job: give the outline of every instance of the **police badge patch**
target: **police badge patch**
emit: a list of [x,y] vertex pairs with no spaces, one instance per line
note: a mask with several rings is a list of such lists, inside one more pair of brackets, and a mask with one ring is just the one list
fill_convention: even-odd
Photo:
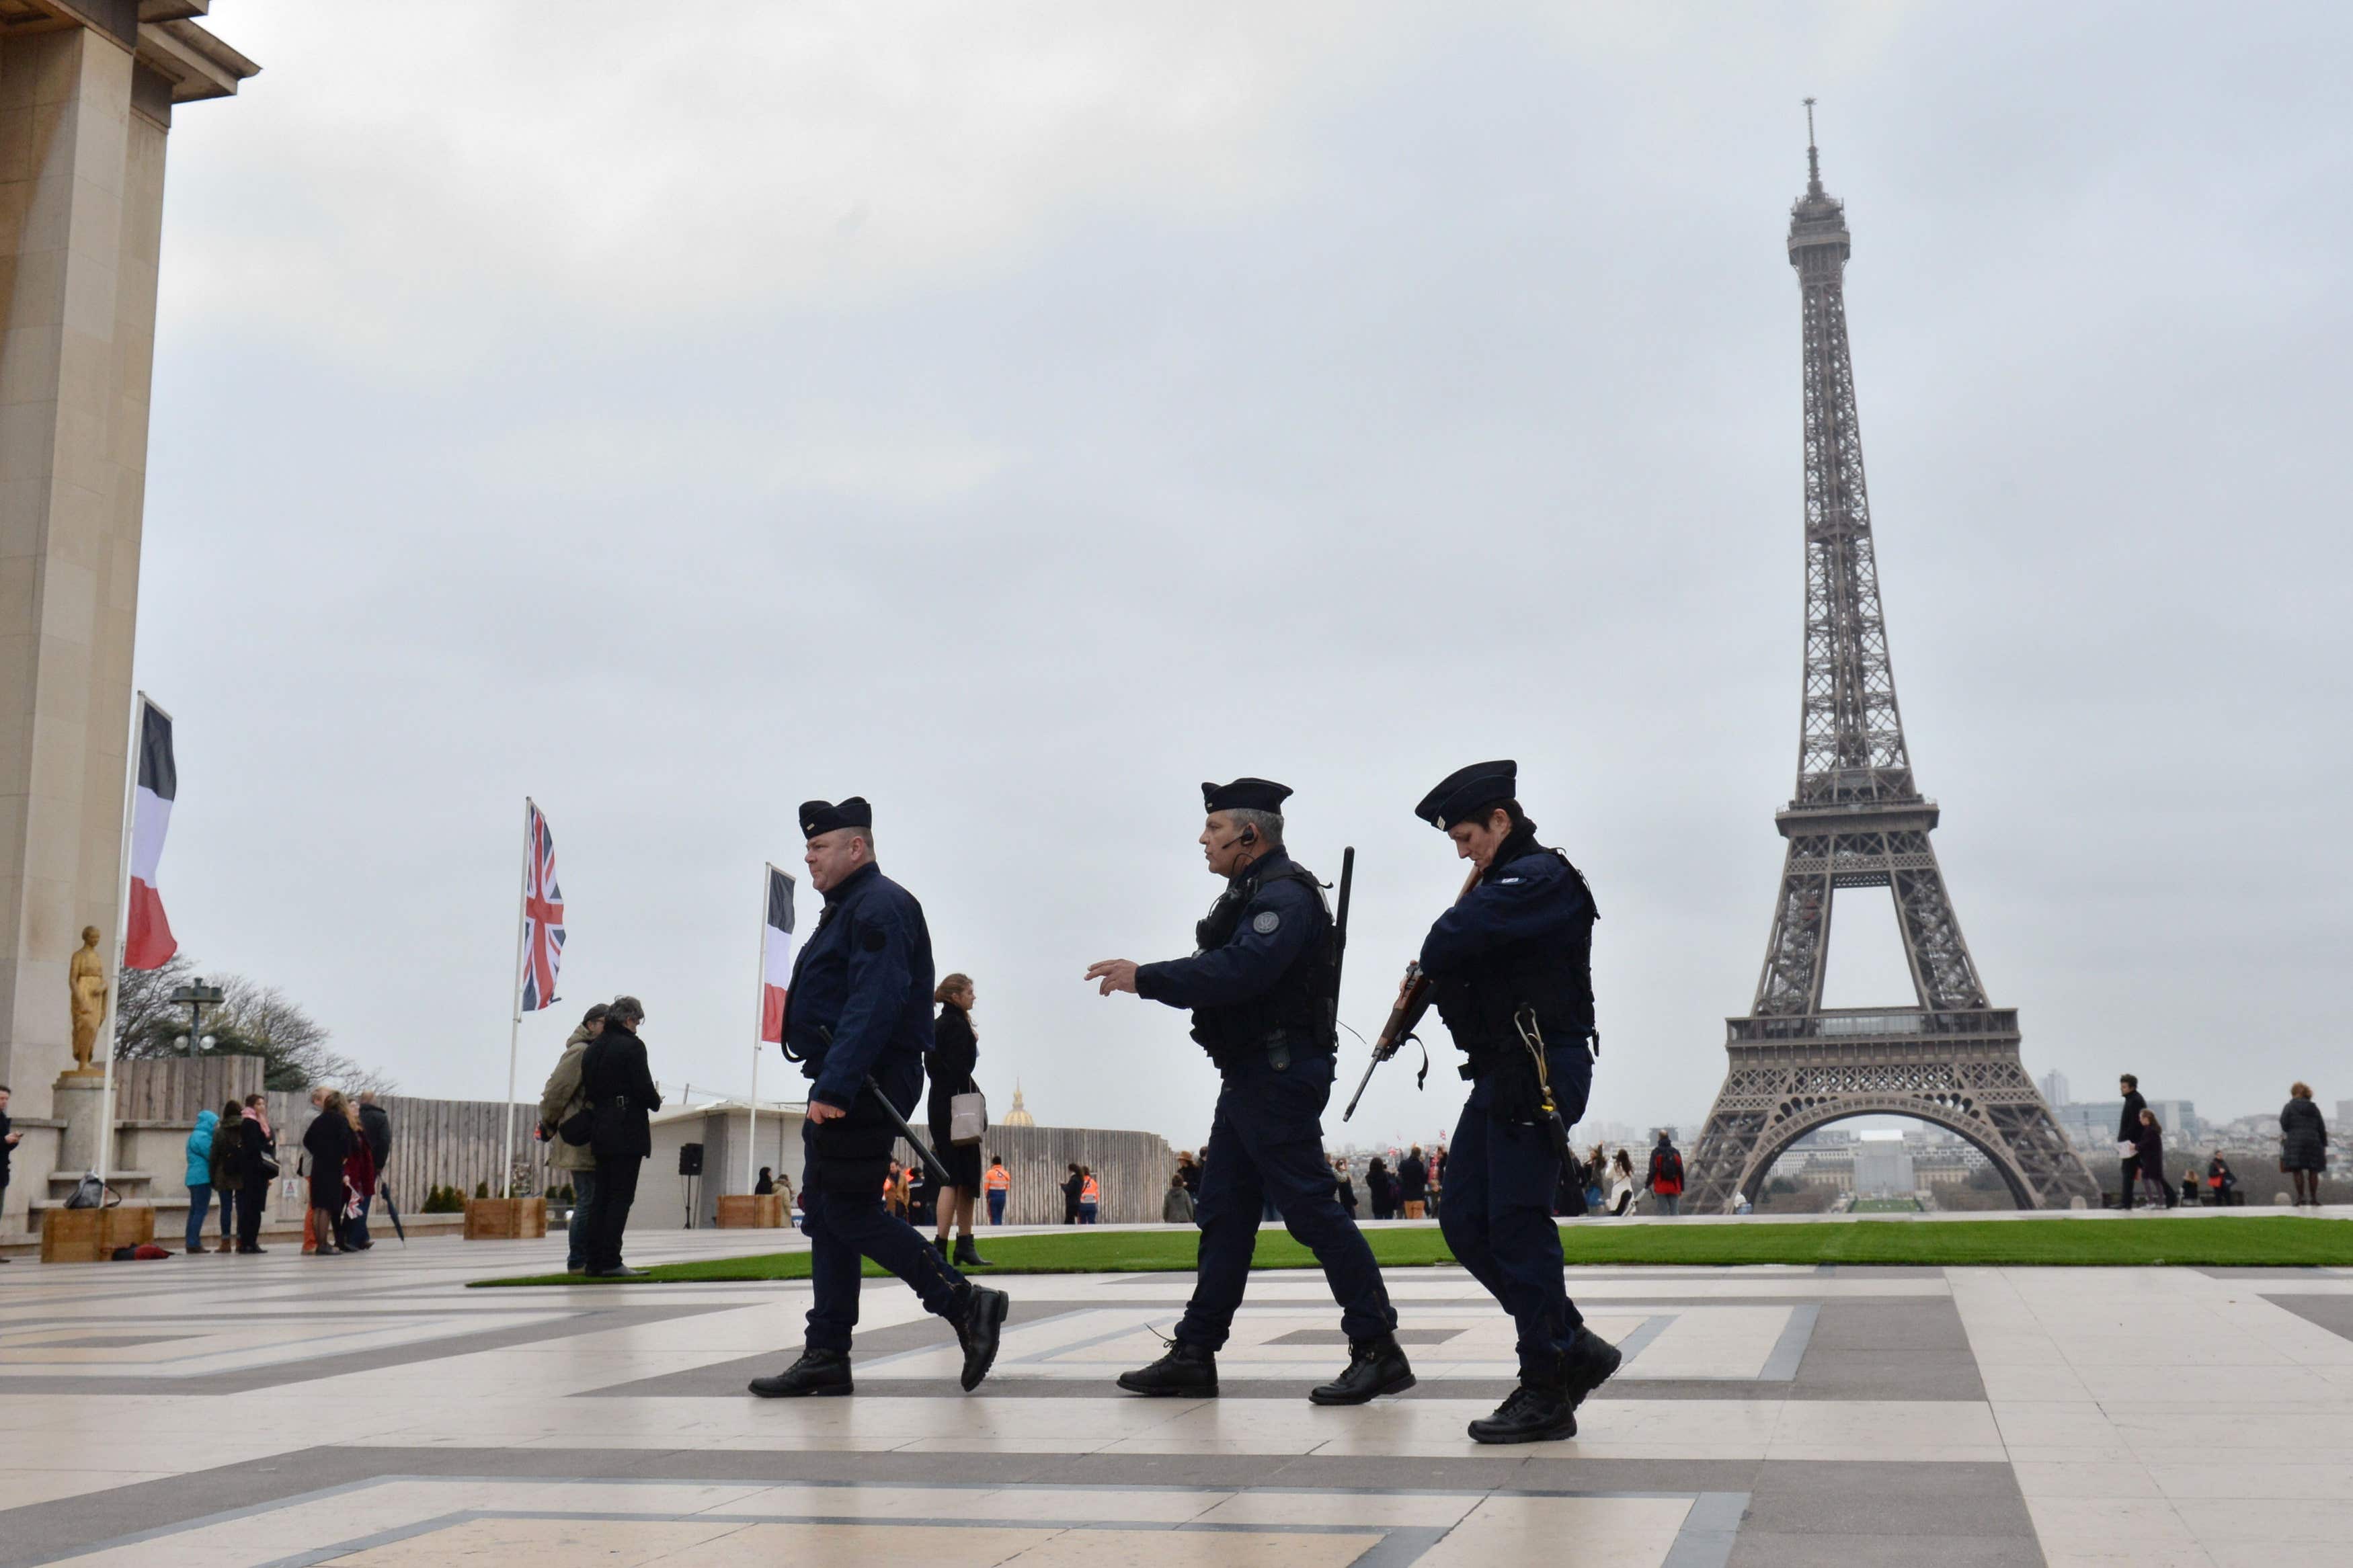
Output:
[[1252,919],[1252,930],[1260,935],[1271,934],[1279,929],[1281,918],[1277,911],[1270,910],[1261,912]]

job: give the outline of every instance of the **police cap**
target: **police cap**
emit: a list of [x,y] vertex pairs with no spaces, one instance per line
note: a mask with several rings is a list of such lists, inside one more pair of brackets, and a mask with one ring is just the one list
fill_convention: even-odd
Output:
[[1475,763],[1453,773],[1431,790],[1416,807],[1416,815],[1441,830],[1477,816],[1516,797],[1516,763],[1510,759]]
[[1254,810],[1279,814],[1285,799],[1293,793],[1288,786],[1263,779],[1244,776],[1223,785],[1205,781],[1201,785],[1205,810],[1211,813],[1232,810]]
[[837,804],[818,799],[801,803],[797,815],[806,838],[812,838],[837,829],[851,827],[871,828],[871,808],[864,797],[851,796]]

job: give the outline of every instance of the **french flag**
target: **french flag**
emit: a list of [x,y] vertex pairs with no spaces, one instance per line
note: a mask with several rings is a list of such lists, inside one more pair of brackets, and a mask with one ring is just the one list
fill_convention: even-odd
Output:
[[159,892],[158,869],[177,786],[172,718],[142,695],[137,779],[132,808],[132,859],[126,942],[121,963],[124,968],[148,970],[162,967],[178,950]]
[[771,1043],[781,1042],[790,980],[795,962],[794,911],[795,879],[770,863],[767,867],[767,885],[763,946],[763,994],[761,1040]]

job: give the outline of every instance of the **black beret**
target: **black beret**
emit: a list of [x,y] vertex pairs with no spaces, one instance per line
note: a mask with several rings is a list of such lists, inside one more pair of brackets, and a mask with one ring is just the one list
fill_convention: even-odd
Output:
[[812,838],[841,827],[871,827],[871,808],[864,797],[851,796],[837,804],[820,800],[807,801],[800,805],[798,815],[805,838]]
[[1293,793],[1288,786],[1263,779],[1242,777],[1222,785],[1205,781],[1201,785],[1205,809],[1211,813],[1238,809],[1279,813],[1285,799]]
[[1416,807],[1416,816],[1443,830],[1516,797],[1516,763],[1509,759],[1476,763],[1455,772],[1432,789]]

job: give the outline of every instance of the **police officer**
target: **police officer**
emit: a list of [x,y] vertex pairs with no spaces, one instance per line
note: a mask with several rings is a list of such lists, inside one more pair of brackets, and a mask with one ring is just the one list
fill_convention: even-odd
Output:
[[[1473,1084],[1451,1144],[1440,1224],[1452,1253],[1515,1320],[1521,1384],[1493,1415],[1470,1423],[1470,1436],[1489,1445],[1574,1436],[1576,1405],[1619,1368],[1620,1353],[1585,1326],[1564,1285],[1564,1247],[1549,1205],[1560,1174],[1567,1130],[1582,1116],[1590,1089],[1594,1010],[1590,974],[1591,931],[1599,911],[1582,876],[1560,851],[1541,846],[1516,797],[1516,763],[1507,760],[1475,764],[1450,775],[1419,803],[1416,814],[1445,832],[1477,871],[1460,899],[1430,929],[1419,957],[1440,1014],[1466,1060],[1459,1072]],[[1546,1081],[1560,1122],[1556,1131],[1543,1104]]]
[[962,1387],[976,1388],[994,1362],[1008,1303],[1006,1293],[967,1281],[908,1224],[885,1213],[880,1194],[898,1133],[869,1078],[904,1118],[912,1114],[923,1091],[924,1050],[932,1039],[933,954],[923,913],[916,899],[881,873],[874,858],[871,807],[863,798],[806,802],[799,813],[811,882],[825,898],[821,919],[796,960],[787,994],[783,1048],[813,1083],[804,1126],[804,1199],[812,1254],[813,1300],[803,1355],[785,1373],[752,1381],[750,1391],[763,1397],[849,1394],[854,1391],[849,1354],[857,1317],[862,1258],[871,1258],[917,1291],[927,1310],[953,1324],[964,1351]]
[[1282,806],[1291,790],[1270,781],[1244,777],[1224,785],[1202,784],[1208,823],[1199,838],[1210,871],[1228,879],[1227,889],[1197,929],[1197,952],[1189,958],[1141,965],[1124,960],[1097,963],[1086,972],[1103,995],[1120,990],[1193,1012],[1192,1035],[1219,1068],[1222,1081],[1198,1193],[1196,1220],[1201,1231],[1196,1289],[1166,1357],[1118,1379],[1119,1387],[1141,1394],[1206,1396],[1218,1392],[1215,1361],[1244,1294],[1263,1203],[1271,1199],[1291,1234],[1315,1255],[1340,1307],[1352,1353],[1345,1372],[1309,1394],[1317,1405],[1354,1405],[1414,1385],[1414,1375],[1394,1333],[1397,1320],[1369,1247],[1338,1204],[1319,1123],[1335,1077],[1335,960],[1332,922],[1314,877],[1291,860],[1283,847]]

